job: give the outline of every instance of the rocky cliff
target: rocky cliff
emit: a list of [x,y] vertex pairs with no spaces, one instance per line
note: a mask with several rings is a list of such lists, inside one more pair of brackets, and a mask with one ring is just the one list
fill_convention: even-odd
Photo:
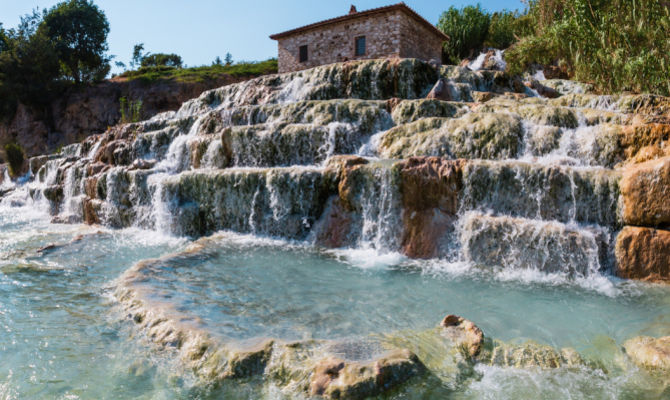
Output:
[[21,145],[28,156],[48,154],[61,147],[81,141],[90,135],[102,132],[118,123],[121,117],[120,102],[121,97],[134,101],[142,101],[141,118],[149,118],[161,112],[176,110],[184,101],[196,97],[206,90],[241,81],[244,79],[230,76],[222,76],[217,79],[198,82],[181,82],[170,80],[164,80],[148,83],[138,80],[129,81],[121,78],[109,80],[89,87],[72,89],[51,103],[46,114],[37,112],[19,103],[15,116],[10,121],[0,125],[0,145],[14,140]]

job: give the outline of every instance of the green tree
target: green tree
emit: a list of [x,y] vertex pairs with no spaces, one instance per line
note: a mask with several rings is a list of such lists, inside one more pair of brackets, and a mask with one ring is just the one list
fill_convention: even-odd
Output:
[[232,65],[233,61],[233,59],[232,54],[228,52],[225,56],[225,65],[229,66]]
[[164,66],[177,68],[181,68],[183,63],[182,59],[179,55],[175,54],[156,53],[144,56],[141,61],[141,67],[155,67]]
[[144,49],[144,43],[139,43],[133,46],[133,52],[130,64],[131,69],[135,69],[140,67],[142,60],[145,56],[149,54],[150,53],[143,53]]
[[60,73],[60,66],[56,51],[51,40],[38,28],[41,22],[41,14],[36,10],[22,18],[18,27],[3,32],[3,49],[0,53],[0,114],[5,120],[12,117],[18,101],[27,105],[40,112],[46,112],[46,107],[60,87],[58,80]]
[[43,22],[39,29],[52,41],[61,64],[61,71],[64,77],[77,83],[84,82],[90,82],[103,79],[109,71],[109,58],[105,55],[108,49],[107,38],[110,28],[104,12],[89,0],[70,0],[58,4],[45,13]]
[[7,143],[4,148],[5,154],[9,167],[10,174],[13,176],[17,176],[21,171],[25,159],[23,149],[18,144],[14,143]]
[[467,6],[461,9],[457,9],[453,6],[443,13],[438,22],[437,27],[451,38],[449,41],[445,42],[444,49],[445,58],[450,62],[457,63],[464,57],[471,57],[482,48],[485,39],[486,39],[490,23],[490,15],[483,10],[479,4],[476,6]]
[[219,66],[223,64],[223,63],[220,57],[218,55],[213,62],[212,64],[213,66],[217,65]]

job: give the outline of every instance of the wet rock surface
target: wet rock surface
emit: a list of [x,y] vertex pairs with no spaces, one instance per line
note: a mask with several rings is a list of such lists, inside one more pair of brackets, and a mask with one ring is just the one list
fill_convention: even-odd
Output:
[[618,235],[616,242],[616,254],[617,264],[616,275],[622,278],[661,282],[670,282],[670,231],[650,228],[626,226]]
[[657,372],[665,372],[670,371],[670,337],[653,338],[651,337],[644,336],[632,338],[624,343],[624,348],[627,354],[633,361],[637,365],[641,367],[650,369]]
[[623,219],[625,223],[632,225],[656,227],[664,227],[670,224],[670,187],[670,156],[631,166],[625,170],[621,184],[621,188],[623,199]]

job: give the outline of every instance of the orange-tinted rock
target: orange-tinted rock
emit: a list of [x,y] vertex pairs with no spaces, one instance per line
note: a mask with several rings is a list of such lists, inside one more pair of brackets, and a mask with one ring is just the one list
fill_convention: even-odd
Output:
[[93,199],[97,197],[97,188],[98,178],[96,177],[92,177],[90,178],[86,178],[84,185],[85,195],[92,199]]
[[442,321],[440,326],[444,328],[443,334],[451,339],[456,345],[461,347],[466,350],[468,357],[476,357],[480,352],[484,339],[484,335],[480,328],[478,327],[472,322],[456,315],[447,315]]
[[351,229],[351,214],[345,210],[340,200],[336,199],[331,206],[326,211],[322,220],[322,229],[317,229],[316,240],[317,244],[330,248],[335,248],[344,247],[352,244],[349,237]]
[[415,258],[427,258],[439,255],[440,241],[451,231],[459,208],[458,199],[462,186],[462,169],[465,164],[465,160],[448,160],[437,157],[414,157],[399,163],[400,168],[404,229],[402,243],[403,251],[407,256]]
[[91,176],[96,175],[110,168],[110,166],[105,164],[101,162],[94,162],[96,163],[91,163],[86,165],[87,176]]
[[623,198],[623,220],[625,224],[642,226],[661,227],[670,225],[670,157],[665,157],[660,159],[630,166],[624,172],[621,184],[621,191]]
[[98,200],[85,199],[83,204],[84,208],[84,222],[89,225],[100,224],[100,219],[99,215],[101,208],[102,202]]
[[344,368],[345,364],[342,360],[335,358],[328,358],[319,362],[315,367],[314,372],[310,386],[310,394],[313,396],[322,396],[325,392],[327,388],[331,383],[334,380],[339,376],[339,372]]
[[616,275],[622,278],[661,282],[659,281],[670,282],[670,231],[649,228],[628,226],[621,231],[617,238],[615,251],[617,262]]
[[670,150],[670,125],[654,123],[650,124],[640,123],[624,126],[619,135],[619,142],[624,151],[625,158],[634,162],[642,162],[667,155]]
[[391,113],[396,106],[401,103],[403,99],[397,98],[398,97],[394,97],[386,101],[386,107],[388,112]]

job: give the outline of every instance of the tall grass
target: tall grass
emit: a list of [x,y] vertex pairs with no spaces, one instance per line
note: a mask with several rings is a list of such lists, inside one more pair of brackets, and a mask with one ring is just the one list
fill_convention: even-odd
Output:
[[535,33],[522,39],[505,53],[510,73],[519,73],[533,63],[562,63],[576,80],[591,82],[602,92],[626,91],[656,93],[670,96],[670,2],[658,0],[533,0],[527,13],[535,22]]

